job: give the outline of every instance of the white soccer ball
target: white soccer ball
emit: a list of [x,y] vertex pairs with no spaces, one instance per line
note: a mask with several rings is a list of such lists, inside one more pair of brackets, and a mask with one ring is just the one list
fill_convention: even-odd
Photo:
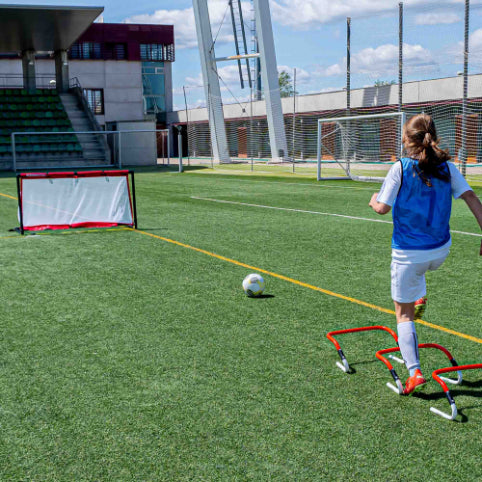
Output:
[[252,273],[245,277],[242,284],[245,294],[249,297],[255,297],[259,296],[263,293],[265,285],[263,277],[256,273]]

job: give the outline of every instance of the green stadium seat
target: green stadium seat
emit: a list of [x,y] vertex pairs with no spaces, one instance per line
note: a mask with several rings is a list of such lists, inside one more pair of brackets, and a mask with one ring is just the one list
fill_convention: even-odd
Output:
[[[34,93],[30,93],[23,89],[0,89],[0,157],[11,156],[11,132],[18,132],[73,132],[74,130],[56,90],[50,89],[37,89]],[[82,152],[82,148],[75,135],[29,135],[16,135],[16,153],[23,159],[37,156],[61,153],[65,156],[73,157]]]

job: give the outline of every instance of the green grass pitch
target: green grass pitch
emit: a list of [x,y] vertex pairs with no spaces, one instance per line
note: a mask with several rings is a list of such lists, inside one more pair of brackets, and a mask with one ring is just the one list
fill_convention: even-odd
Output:
[[[315,212],[391,221],[370,211],[367,201],[379,185],[347,182],[316,182],[302,175],[222,174],[197,168],[182,174],[163,170],[135,173],[140,232],[121,230],[68,231],[22,237],[8,230],[18,225],[15,178],[0,178],[0,318],[2,326],[0,361],[0,480],[285,481],[350,480],[354,481],[481,480],[482,371],[465,371],[463,386],[450,388],[460,412],[455,424],[430,413],[430,405],[446,411],[450,408],[440,387],[432,381],[422,394],[401,398],[384,386],[391,378],[387,368],[373,356],[377,350],[394,345],[387,333],[374,332],[338,338],[356,373],[347,376],[335,366],[338,356],[325,333],[340,328],[381,324],[395,328],[395,316],[265,274],[267,298],[249,299],[242,291],[241,282],[251,269],[160,239],[165,238],[357,300],[391,310],[389,275],[391,225]],[[436,342],[448,347],[460,364],[482,362],[482,344],[444,331],[450,329],[480,340],[482,336],[480,300],[482,260],[478,255],[480,237],[454,233],[452,252],[442,268],[428,275],[429,305],[424,319],[442,329],[417,324],[420,342]],[[477,233],[478,226],[462,200],[453,204],[452,230]],[[423,369],[426,375],[448,363],[440,352],[421,351]],[[292,210],[277,210],[234,203],[280,207]],[[403,381],[407,370],[395,366]],[[220,203],[192,197],[232,201]]]

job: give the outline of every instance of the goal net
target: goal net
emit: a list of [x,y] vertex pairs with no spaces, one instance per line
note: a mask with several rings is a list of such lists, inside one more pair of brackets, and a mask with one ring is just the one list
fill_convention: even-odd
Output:
[[114,171],[53,172],[45,173],[22,173],[17,176],[17,186],[18,192],[20,229],[23,235],[25,230],[32,231],[51,229],[64,229],[82,227],[90,228],[97,227],[108,227],[124,225],[137,227],[135,196],[134,173],[128,170],[118,170]]
[[405,116],[403,112],[352,116],[318,119],[317,144],[317,180],[338,179],[347,179],[365,181],[383,181],[385,175],[392,163],[400,158],[402,147],[401,136]]

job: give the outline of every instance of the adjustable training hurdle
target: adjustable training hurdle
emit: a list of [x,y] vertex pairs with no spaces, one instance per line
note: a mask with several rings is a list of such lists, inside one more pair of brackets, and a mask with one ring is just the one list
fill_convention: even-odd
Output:
[[448,388],[445,382],[448,381],[454,383],[451,379],[439,376],[442,373],[446,373],[454,371],[458,371],[459,375],[461,370],[478,369],[482,369],[482,362],[477,364],[462,365],[454,367],[441,368],[436,370],[432,372],[432,378],[441,386],[444,391],[449,403],[451,407],[451,415],[447,414],[444,412],[433,407],[430,408],[431,412],[449,420],[454,420],[457,415],[457,408]]
[[[451,413],[448,414],[433,407],[429,408],[431,412],[444,418],[450,420],[455,420],[457,413],[457,408],[454,400],[447,386],[447,383],[457,385],[462,384],[462,371],[472,369],[482,369],[482,363],[465,365],[458,365],[450,351],[441,345],[433,343],[423,343],[418,345],[419,348],[431,348],[436,349],[444,353],[447,357],[452,366],[438,369],[432,372],[432,377],[443,389],[451,407]],[[341,347],[335,336],[352,333],[356,333],[379,330],[389,333],[398,345],[398,337],[396,333],[388,327],[380,325],[369,326],[339,330],[329,332],[326,336],[334,345],[342,362],[337,361],[336,364],[343,372],[348,373],[353,372]],[[400,352],[399,346],[391,348],[383,349],[376,352],[376,358],[383,362],[390,372],[395,383],[395,385],[389,382],[386,384],[391,390],[400,395],[403,395],[403,385],[397,373],[388,359],[383,355],[388,355],[389,358],[403,364],[403,360],[393,355],[393,353]],[[457,379],[455,379],[439,376],[443,373],[448,373],[451,372],[457,372]]]
[[[341,359],[341,363],[337,361],[336,364],[340,369],[346,373],[350,373],[352,371],[350,366],[339,343],[333,336],[344,334],[379,330],[388,332],[394,339],[398,345],[398,337],[396,333],[388,327],[379,325],[374,326],[360,327],[356,328],[346,329],[334,331],[327,333],[327,338],[334,344]],[[403,364],[403,360],[396,360],[399,361]]]
[[[388,382],[387,381],[387,386],[396,393],[403,395],[403,386],[396,372],[390,362],[383,355],[400,351],[399,346],[394,348],[384,349],[376,352],[376,357],[386,365],[390,372],[395,382],[396,386]],[[446,355],[453,367],[454,367],[458,370],[458,365],[457,363],[449,351],[444,347],[438,344],[430,343],[418,344],[418,348],[434,348],[440,350]],[[462,383],[462,373],[458,371],[457,370],[458,376],[457,380],[442,377],[446,382],[458,385]]]

